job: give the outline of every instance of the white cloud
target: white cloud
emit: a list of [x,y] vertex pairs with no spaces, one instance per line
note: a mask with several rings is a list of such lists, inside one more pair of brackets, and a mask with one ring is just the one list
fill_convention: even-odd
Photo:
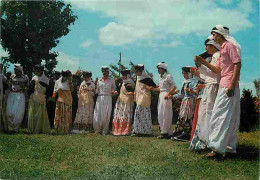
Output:
[[251,12],[252,10],[252,2],[249,0],[242,0],[238,5],[238,7],[245,11],[246,12]]
[[86,41],[79,46],[85,48],[86,48],[91,46],[94,42],[95,41],[89,40]]
[[249,0],[244,0],[232,9],[222,8],[226,4],[230,4],[230,0],[222,2],[222,7],[219,7],[217,3],[213,1],[203,0],[162,0],[158,1],[154,0],[147,1],[143,0],[99,0],[91,1],[87,0],[83,1],[77,1],[65,0],[70,1],[75,8],[101,13],[107,17],[113,18],[113,22],[110,22],[99,30],[99,38],[101,42],[106,45],[122,45],[136,42],[144,40],[156,40],[163,37],[170,36],[186,35],[187,34],[193,33],[200,36],[204,36],[208,35],[211,28],[218,24],[222,24],[228,26],[230,29],[232,34],[244,30],[253,26],[253,25],[248,18],[251,6]]
[[58,63],[55,69],[59,71],[63,70],[64,69],[68,69],[72,72],[77,72],[75,71],[79,68],[80,64],[80,58],[71,56],[67,54],[62,52],[58,52],[59,54],[57,58]]
[[172,41],[168,43],[149,42],[146,42],[138,43],[137,46],[144,47],[144,46],[146,47],[150,47],[154,48],[159,47],[166,47],[170,48],[179,46],[180,44],[181,46],[181,42],[179,41]]

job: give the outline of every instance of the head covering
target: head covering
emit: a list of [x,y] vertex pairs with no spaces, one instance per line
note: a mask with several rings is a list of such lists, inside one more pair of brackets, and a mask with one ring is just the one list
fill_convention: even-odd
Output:
[[16,69],[22,72],[23,75],[23,66],[22,68],[21,64],[14,64],[14,69]]
[[125,69],[121,71],[121,73],[123,76],[127,76],[129,74],[130,76],[130,70],[129,69]]
[[235,40],[235,38],[229,35],[229,28],[222,25],[215,25],[217,26],[212,29],[211,33],[214,32],[215,32],[221,35],[228,41],[235,45],[237,49],[238,54],[241,58],[241,47],[239,43]]
[[44,67],[40,65],[35,65],[33,69],[35,71],[42,71],[40,72],[44,71]]
[[191,66],[184,66],[186,67],[182,67],[182,71],[186,72],[188,75],[189,79],[185,79],[184,80],[185,83],[187,81],[188,82],[190,78],[191,79],[193,77],[190,71]]
[[168,66],[165,62],[162,62],[157,64],[157,68],[161,68],[165,70],[167,70]]
[[144,69],[144,65],[142,64],[138,64],[134,66],[135,70],[138,71],[142,72]]
[[92,75],[92,72],[88,71],[84,71],[82,74],[83,77],[85,78],[89,77],[89,79]]
[[61,72],[61,76],[66,77],[70,77],[72,75],[70,71],[68,70],[62,70]]
[[103,72],[108,71],[109,73],[109,69],[110,70],[108,66],[102,66],[101,68],[101,72]]
[[212,35],[208,36],[208,37],[204,44],[207,45],[212,45],[219,50],[220,49],[220,45],[215,42],[213,36],[214,35]]

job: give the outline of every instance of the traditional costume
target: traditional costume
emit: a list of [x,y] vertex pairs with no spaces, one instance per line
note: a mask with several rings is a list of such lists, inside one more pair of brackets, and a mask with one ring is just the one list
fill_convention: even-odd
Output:
[[141,76],[137,76],[137,79],[135,91],[135,95],[136,107],[134,115],[133,131],[131,132],[134,134],[152,134],[152,126],[151,111],[150,107],[151,103],[151,93],[149,89],[146,89],[148,85],[144,84],[146,82],[141,82],[142,80],[151,78],[145,73],[144,66],[145,65],[140,64],[136,66],[136,70],[137,69],[142,72]]
[[[191,139],[190,148],[192,150],[201,150],[206,148],[208,144],[209,132],[209,123],[211,116],[213,108],[217,94],[219,86],[220,75],[213,72],[208,68],[204,65],[202,64],[198,69],[201,77],[203,76],[205,87],[202,96],[199,108],[198,116],[198,120],[196,128],[194,132],[194,136],[192,140]],[[215,46],[215,48],[219,50],[220,48],[219,44],[216,44],[213,39],[213,36],[209,36],[207,40],[205,41],[205,45],[211,45]],[[213,54],[213,55],[209,62],[211,65],[216,66],[219,57],[219,53],[218,51]]]
[[23,74],[23,69],[21,65],[20,64],[16,64],[15,63],[14,68],[22,73],[18,77],[16,74],[12,74],[10,78],[10,81],[11,91],[8,96],[7,105],[7,114],[8,126],[9,130],[11,130],[15,132],[18,132],[24,117],[26,101],[25,96],[25,92],[27,88],[28,84],[29,81],[27,76]]
[[54,126],[58,134],[59,133],[64,134],[69,133],[72,121],[72,98],[71,91],[73,91],[73,87],[72,82],[68,82],[71,80],[67,80],[63,81],[63,78],[71,77],[71,72],[67,70],[68,71],[63,71],[61,72],[61,76],[55,83],[53,97],[55,98],[57,93],[58,97],[58,100],[57,98],[56,106],[54,122]]
[[46,105],[46,88],[47,90],[49,84],[49,80],[45,75],[43,71],[43,68],[37,66],[39,69],[36,68],[36,70],[40,70],[43,74],[40,76],[35,75],[32,79],[32,81],[34,85],[34,91],[32,95],[31,94],[29,102],[28,119],[28,131],[31,133],[49,133],[50,131],[50,125],[47,112]]
[[[98,95],[98,96],[95,107],[94,114],[93,122],[93,126],[95,133],[101,133],[105,134],[109,133],[109,124],[111,115],[112,105],[112,95],[116,89],[116,87],[114,79],[109,77],[105,80],[102,78],[98,79],[97,83],[96,92]],[[109,67],[105,66],[104,65],[101,69],[103,73],[103,71],[108,71],[109,73]]]
[[121,86],[120,93],[115,106],[113,119],[112,134],[115,135],[129,135],[131,132],[131,127],[133,111],[134,99],[134,94],[129,94],[135,85],[135,84],[131,77],[130,76],[130,70],[122,70],[124,71],[120,72],[128,78],[125,81],[123,78],[123,82]]
[[190,137],[192,119],[193,119],[195,108],[195,100],[196,94],[193,92],[189,92],[184,89],[189,88],[190,88],[194,91],[195,91],[197,83],[197,79],[193,78],[191,73],[190,72],[190,67],[184,67],[182,68],[183,72],[189,73],[188,74],[188,79],[184,79],[181,90],[178,94],[173,95],[173,98],[182,98],[178,120],[176,124],[175,131],[173,134],[173,138],[172,139],[176,140],[185,141],[189,141]]
[[233,37],[229,36],[229,29],[219,25],[212,29],[212,32],[215,32],[221,35],[227,40],[221,45],[220,52],[220,57],[217,62],[216,66],[221,68],[221,76],[218,93],[216,99],[210,120],[209,125],[209,140],[208,147],[212,150],[220,154],[225,155],[225,152],[236,153],[237,135],[237,131],[239,126],[240,118],[240,95],[239,84],[240,83],[236,82],[236,87],[234,93],[234,95],[230,97],[226,94],[229,86],[232,82],[232,80],[234,73],[235,63],[241,63],[241,48],[240,46]]
[[90,72],[83,72],[83,78],[89,78],[88,81],[84,80],[81,84],[79,88],[78,97],[78,107],[76,117],[74,121],[73,130],[72,132],[75,133],[81,133],[85,132],[90,131],[92,130],[93,118],[94,106],[94,102],[93,98],[95,90],[95,85],[91,78],[92,73]]
[[165,97],[168,93],[174,86],[176,87],[174,80],[171,74],[168,73],[167,70],[168,67],[166,63],[159,63],[157,66],[157,68],[161,68],[165,70],[165,72],[163,75],[159,75],[159,88],[160,92],[158,102],[158,107],[157,105],[158,111],[158,120],[160,128],[160,132],[163,137],[168,137],[172,135],[172,128],[171,130],[173,112],[172,109],[172,100],[170,99],[165,99]]

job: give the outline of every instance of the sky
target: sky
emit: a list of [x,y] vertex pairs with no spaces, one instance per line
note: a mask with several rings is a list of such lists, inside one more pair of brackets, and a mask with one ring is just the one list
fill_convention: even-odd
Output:
[[[64,37],[60,38],[60,42],[54,50],[59,52],[57,70],[68,69],[74,72],[79,68],[83,70],[93,71],[93,79],[101,76],[101,66],[113,64],[117,64],[120,51],[122,54],[122,63],[129,67],[129,60],[136,64],[144,64],[146,69],[154,74],[154,80],[158,83],[158,74],[156,66],[158,63],[163,61],[168,64],[168,70],[173,76],[179,89],[183,80],[181,72],[181,67],[186,66],[194,66],[193,57],[205,51],[204,42],[210,34],[211,29],[215,26],[220,24],[229,27],[230,33],[240,44],[242,48],[242,65],[240,81],[240,88],[254,89],[253,81],[259,77],[259,0],[84,0],[65,0],[66,3],[71,3],[73,12],[79,17],[74,24],[70,26],[70,33]],[[3,56],[7,54],[0,46],[0,52]]]

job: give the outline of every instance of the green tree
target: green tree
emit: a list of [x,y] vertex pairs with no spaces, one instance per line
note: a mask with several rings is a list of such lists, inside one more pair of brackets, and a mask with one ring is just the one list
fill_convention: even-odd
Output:
[[31,77],[32,73],[32,68],[36,65],[43,63],[48,72],[50,74],[57,64],[56,56],[58,56],[58,52],[51,52],[51,49],[57,46],[61,37],[67,35],[69,32],[69,25],[73,23],[77,18],[77,16],[73,14],[70,4],[66,4],[62,1],[58,0],[56,1],[1,1],[1,36],[2,40],[1,42],[3,49],[9,53],[9,56],[2,59],[6,62],[15,63],[19,63],[24,67],[24,71]]
[[240,120],[240,124],[239,129],[242,133],[244,131],[248,132],[252,130],[257,127],[257,124],[259,124],[258,118],[257,116],[255,104],[253,95],[252,94],[252,90],[249,90],[243,89],[243,93],[241,97],[240,104],[241,109]]

